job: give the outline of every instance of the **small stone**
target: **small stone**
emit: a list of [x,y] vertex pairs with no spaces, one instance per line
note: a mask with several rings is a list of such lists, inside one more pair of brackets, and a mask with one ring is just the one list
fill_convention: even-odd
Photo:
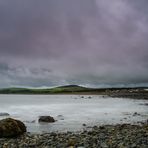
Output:
[[104,126],[100,126],[99,129],[105,129],[105,127]]
[[137,146],[135,143],[131,145],[132,148],[136,148]]
[[57,134],[53,132],[49,135],[56,137],[57,135]]
[[59,115],[57,116],[58,120],[64,120],[64,116],[63,115]]
[[68,146],[74,146],[76,144],[76,140],[73,138],[71,139],[69,139],[68,142]]
[[135,116],[140,116],[140,114],[136,112],[132,115]]
[[105,143],[101,143],[101,147],[104,148],[108,148],[107,144]]
[[94,126],[93,129],[96,130],[99,128],[96,126]]

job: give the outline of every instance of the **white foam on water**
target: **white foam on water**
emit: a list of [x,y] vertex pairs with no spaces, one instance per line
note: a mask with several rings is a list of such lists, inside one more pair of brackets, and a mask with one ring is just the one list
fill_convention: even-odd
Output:
[[[140,105],[148,102],[147,100],[139,100],[127,99],[104,97],[96,95],[91,96],[91,100],[87,95],[82,98],[78,95],[0,95],[0,112],[5,112],[10,114],[12,118],[19,119],[25,123],[29,132],[39,132],[62,131],[73,131],[82,130],[84,127],[81,125],[85,123],[88,127],[89,126],[104,124],[128,123],[132,123],[138,121],[146,120],[148,117],[148,109],[146,105]],[[54,123],[46,124],[48,123],[42,124],[38,124],[38,117],[43,115],[49,115],[54,117],[57,121]],[[142,115],[140,116],[132,116],[136,112]],[[59,115],[62,115],[62,119],[59,118]],[[1,119],[7,117],[0,117]]]

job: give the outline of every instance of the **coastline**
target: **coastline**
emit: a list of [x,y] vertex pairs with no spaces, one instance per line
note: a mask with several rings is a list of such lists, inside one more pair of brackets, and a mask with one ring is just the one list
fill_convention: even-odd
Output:
[[[148,120],[143,123],[131,124],[126,124],[104,125],[100,126],[96,125],[91,129],[78,132],[64,132],[66,133],[58,132],[52,132],[39,134],[31,133],[28,132],[18,137],[10,138],[0,138],[0,148],[65,148],[69,147],[74,148],[107,148],[109,147],[114,148],[118,147],[119,148],[147,148],[148,146]],[[139,92],[131,92],[127,91],[123,92],[119,91],[121,92],[107,92],[104,94],[100,94],[100,95],[113,97],[114,98],[118,97],[119,98],[143,99],[143,98],[147,100],[148,94],[148,93],[144,94]],[[98,95],[99,94],[92,94],[94,95]],[[79,94],[82,95],[86,95],[84,94]],[[62,94],[57,94],[60,95]]]
[[115,147],[122,148],[126,147],[135,148],[146,148],[148,145],[148,122],[146,122],[139,125],[123,124],[111,125],[95,126],[92,129],[92,130],[80,132],[70,132],[62,133],[56,132],[40,134],[36,134],[26,133],[16,138],[1,138],[0,141],[0,147],[5,148],[9,147],[14,148],[18,147],[21,148],[31,148],[35,147],[40,148],[64,148],[68,147],[79,148],[95,148],[99,147],[106,148],[110,147],[115,148]]
[[6,88],[0,89],[0,94],[13,95],[100,95],[114,97],[118,97],[138,99],[148,99],[148,88],[146,87],[135,87],[127,88],[129,87],[117,88],[89,88],[76,85],[68,85],[66,86],[62,86],[51,88],[44,89],[40,89],[22,88]]
[[24,93],[19,90],[18,92],[18,90],[15,92],[5,92],[1,90],[0,91],[0,95],[89,95],[91,96],[96,95],[100,95],[104,97],[109,96],[107,97],[118,98],[122,98],[135,99],[139,99],[148,100],[148,90],[143,88],[114,88],[98,89],[92,89],[77,91],[79,90],[71,90],[74,88],[68,88],[68,90],[67,91],[63,90],[59,92],[60,91],[51,92],[49,91],[45,93],[44,90],[45,92],[44,88],[40,93],[38,90],[31,92],[26,92]]

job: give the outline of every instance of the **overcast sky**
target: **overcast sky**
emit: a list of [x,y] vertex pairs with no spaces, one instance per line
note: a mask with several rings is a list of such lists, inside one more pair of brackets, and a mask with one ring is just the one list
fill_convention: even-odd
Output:
[[0,87],[10,87],[14,86],[31,87],[48,87],[60,85],[75,84],[95,87],[113,85],[148,85],[148,0],[0,0]]

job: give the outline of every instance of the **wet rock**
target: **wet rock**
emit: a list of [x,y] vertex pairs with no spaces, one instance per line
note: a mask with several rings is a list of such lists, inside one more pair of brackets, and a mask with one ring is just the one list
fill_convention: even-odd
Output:
[[140,114],[136,112],[132,115],[135,116],[140,116]]
[[59,115],[56,117],[60,120],[64,120],[64,116],[63,115]]
[[84,124],[81,125],[86,126],[85,122]]
[[93,126],[93,129],[96,130],[99,128],[97,126]]
[[1,120],[0,121],[0,137],[15,137],[24,133],[25,131],[26,133],[26,128],[23,122],[21,122],[21,121],[10,118],[5,119]]
[[35,123],[35,120],[31,120],[33,121],[24,121],[22,122],[31,123]]
[[55,122],[55,119],[53,117],[49,116],[40,116],[38,121],[40,122],[44,122],[51,123]]
[[148,103],[141,103],[138,105],[143,105],[148,106]]
[[103,142],[102,144],[101,142],[101,147],[104,148],[108,148],[107,144]]
[[35,120],[33,120],[29,123],[35,123]]
[[57,135],[58,134],[53,132],[49,135],[52,136],[56,137]]
[[131,146],[132,148],[136,148],[137,146],[134,142]]
[[68,146],[74,146],[76,143],[76,139],[74,138],[72,138],[68,140]]
[[1,111],[0,116],[9,116],[10,114],[3,112],[2,113]]
[[106,126],[99,126],[99,130],[100,128],[101,130],[106,128],[104,127]]

